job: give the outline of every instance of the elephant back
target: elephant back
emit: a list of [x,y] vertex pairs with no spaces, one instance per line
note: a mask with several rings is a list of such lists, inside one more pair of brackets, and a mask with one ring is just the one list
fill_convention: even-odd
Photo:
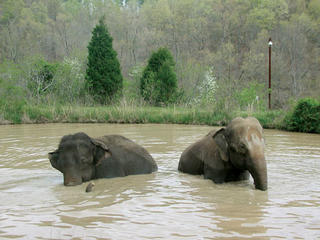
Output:
[[129,139],[123,136],[119,135],[108,135],[95,139],[104,143],[109,149],[111,153],[113,158],[120,162],[128,176],[129,174],[137,174],[147,172],[153,172],[158,169],[157,165],[155,161],[146,149]]

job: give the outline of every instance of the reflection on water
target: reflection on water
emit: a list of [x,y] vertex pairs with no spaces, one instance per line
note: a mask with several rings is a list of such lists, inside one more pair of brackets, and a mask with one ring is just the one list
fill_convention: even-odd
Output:
[[[163,125],[121,125],[99,124],[49,124],[38,125],[0,126],[0,238],[15,239],[123,239],[129,237],[135,239],[212,239],[216,238],[231,239],[247,238],[262,239],[294,238],[315,239],[320,237],[320,187],[319,183],[320,169],[320,135],[292,133],[270,130],[265,130],[266,146],[266,156],[268,164],[269,190],[265,192],[254,190],[252,180],[241,182],[217,185],[199,176],[192,176],[177,172],[177,166],[181,152],[189,145],[207,133],[213,127],[201,126]],[[95,180],[95,189],[89,193],[84,192],[87,184],[72,187],[64,187],[61,173],[52,168],[47,158],[47,153],[55,149],[63,135],[77,132],[81,130],[94,137],[106,134],[122,134],[147,148],[158,164],[159,171],[149,175],[130,176],[123,178],[103,179]]]

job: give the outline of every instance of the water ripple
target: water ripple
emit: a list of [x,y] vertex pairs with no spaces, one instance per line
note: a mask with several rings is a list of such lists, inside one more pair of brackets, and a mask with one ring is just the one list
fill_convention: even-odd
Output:
[[[177,172],[177,167],[181,152],[190,144],[203,136],[214,128],[202,126],[163,125],[56,124],[38,125],[0,126],[0,238],[24,239],[69,239],[73,238],[86,239],[122,239],[130,237],[132,239],[207,239],[220,238],[237,239],[242,238],[265,239],[295,238],[316,239],[320,237],[320,187],[317,180],[320,174],[320,135],[291,133],[265,129],[266,145],[266,157],[268,165],[269,190],[265,192],[254,190],[253,180],[218,185],[209,180],[204,180],[202,176],[193,176]],[[98,136],[102,133],[107,134],[123,134],[147,148],[159,165],[158,172],[147,175],[128,176],[124,178],[100,179],[94,181],[96,185],[91,193],[85,193],[86,184],[73,187],[63,187],[62,174],[51,167],[46,154],[56,148],[61,136],[79,131],[87,132],[91,136]]]

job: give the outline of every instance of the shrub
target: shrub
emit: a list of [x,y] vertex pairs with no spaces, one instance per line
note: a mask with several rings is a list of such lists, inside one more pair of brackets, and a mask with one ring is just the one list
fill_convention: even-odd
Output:
[[244,88],[235,95],[236,99],[240,107],[240,110],[249,110],[253,111],[254,109],[259,110],[265,110],[265,102],[264,102],[262,97],[260,97],[264,95],[264,85],[259,83],[251,82],[248,87]]
[[28,80],[27,86],[31,93],[32,97],[35,97],[38,101],[39,103],[41,96],[42,96],[54,87],[54,83],[53,79],[59,66],[59,64],[55,63],[50,63],[40,58],[41,59],[37,59],[32,62]]
[[124,78],[123,85],[123,94],[125,101],[135,102],[139,102],[140,98],[139,85],[143,70],[143,67],[139,66],[135,66],[130,70],[129,75],[129,77],[128,78]]
[[284,128],[290,131],[306,132],[313,133],[320,133],[320,104],[317,100],[309,98],[305,98],[300,100],[295,107],[293,111],[287,114],[284,120]]
[[8,120],[14,123],[21,123],[21,118],[23,114],[25,104],[26,104],[23,91],[21,87],[17,86],[16,83],[10,81],[6,81],[0,78],[0,87],[1,85],[0,92],[0,119],[2,118],[6,120]]
[[173,102],[177,96],[177,81],[176,74],[174,70],[175,63],[173,58],[169,50],[165,48],[160,48],[158,51],[153,53],[150,58],[146,67],[143,72],[140,82],[140,92],[144,100],[154,105],[167,104]]
[[87,95],[85,89],[85,81],[83,72],[81,69],[81,64],[77,58],[65,58],[63,62],[59,66],[56,71],[54,79],[55,82],[54,91],[55,102],[66,103],[77,103],[88,102]]
[[202,83],[198,86],[199,94],[194,100],[196,104],[203,105],[203,104],[208,105],[216,104],[216,99],[215,97],[217,89],[216,77],[214,75],[213,68],[209,68],[205,73]]

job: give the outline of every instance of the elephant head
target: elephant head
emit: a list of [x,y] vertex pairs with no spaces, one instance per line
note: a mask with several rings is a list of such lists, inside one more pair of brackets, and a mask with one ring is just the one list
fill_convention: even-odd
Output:
[[100,164],[102,160],[110,156],[111,154],[107,146],[102,142],[98,140],[90,138],[89,136],[84,133],[75,133],[77,134],[64,136],[61,140],[58,148],[56,151],[49,153],[49,156],[48,156],[52,166],[58,170],[63,173],[65,186],[71,186],[78,185],[85,181],[89,181],[90,179],[94,178],[96,167]]
[[258,120],[252,117],[245,118],[247,119],[240,118],[236,118],[230,122],[226,128],[223,128],[216,132],[213,137],[218,147],[220,157],[223,161],[228,162],[237,169],[244,170],[248,170],[254,179],[255,188],[262,190],[267,190],[267,168],[264,153],[264,149],[265,145],[263,135],[263,129]]

